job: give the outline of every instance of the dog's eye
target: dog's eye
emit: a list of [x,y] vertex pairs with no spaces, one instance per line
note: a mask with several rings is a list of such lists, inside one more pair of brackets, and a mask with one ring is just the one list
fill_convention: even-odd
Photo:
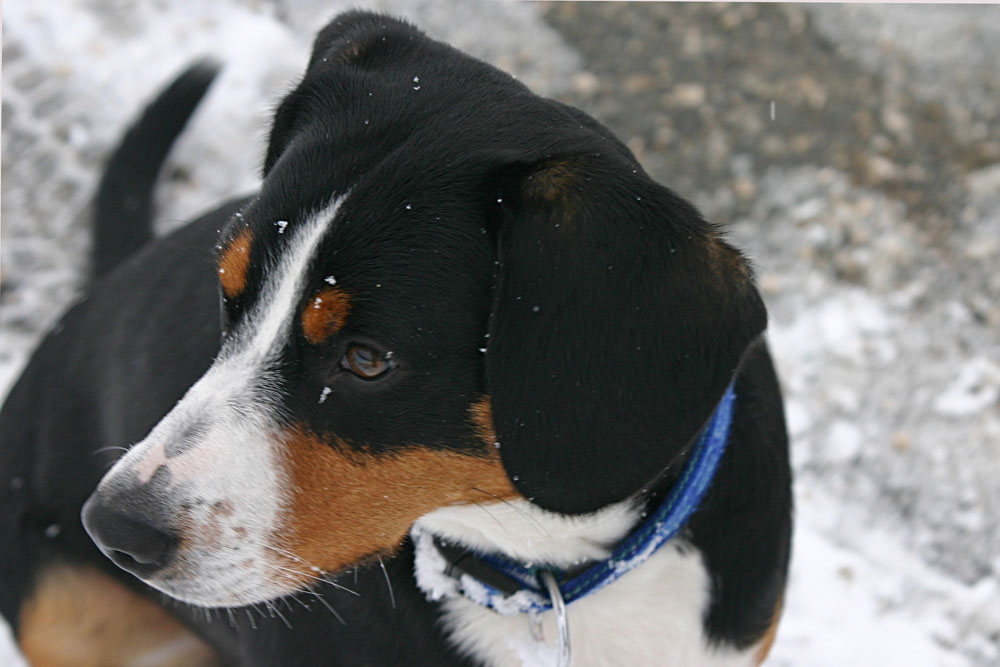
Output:
[[383,354],[366,345],[354,344],[348,347],[340,366],[350,371],[360,378],[367,380],[373,380],[385,374],[395,366],[391,358],[391,352]]

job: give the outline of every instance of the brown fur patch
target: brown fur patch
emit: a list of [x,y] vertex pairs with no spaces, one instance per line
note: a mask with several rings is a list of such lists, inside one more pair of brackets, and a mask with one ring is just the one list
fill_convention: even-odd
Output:
[[542,164],[538,170],[531,174],[526,184],[525,191],[528,196],[541,198],[548,202],[555,204],[566,204],[570,195],[570,189],[576,184],[578,180],[573,171],[571,164],[563,162],[548,162]]
[[547,217],[552,223],[552,232],[564,235],[572,231],[571,223],[579,215],[584,199],[580,190],[584,180],[579,173],[579,168],[570,162],[544,162],[538,170],[530,175],[524,186],[524,194],[526,199],[537,208],[547,211]]
[[360,63],[367,55],[375,50],[380,46],[384,47],[385,37],[377,34],[369,35],[355,35],[342,47],[329,57],[336,62],[345,65],[355,65]]
[[285,440],[285,458],[292,498],[286,509],[287,522],[273,537],[278,548],[295,554],[301,561],[285,563],[288,568],[302,572],[302,577],[293,583],[298,586],[319,574],[304,570],[303,562],[327,572],[334,572],[382,553],[392,553],[401,545],[411,526],[420,516],[443,506],[511,498],[518,496],[491,446],[488,456],[479,457],[413,446],[392,454],[378,455],[354,451],[341,441],[331,444],[299,427],[288,433]]
[[361,44],[353,43],[338,51],[335,55],[336,60],[341,63],[347,65],[352,64],[360,59],[362,52]]
[[717,236],[711,235],[706,238],[706,249],[708,253],[708,260],[711,267],[718,275],[727,271],[745,281],[749,281],[751,277],[749,265],[741,253]]
[[132,592],[94,568],[58,565],[50,568],[43,574],[31,598],[22,606],[18,636],[21,649],[34,667],[102,667],[112,665],[146,665],[152,667],[217,665],[218,660],[211,649],[159,606]]
[[350,297],[341,289],[334,287],[328,287],[320,290],[313,295],[306,304],[301,315],[301,321],[304,334],[309,343],[317,344],[322,342],[335,333],[343,326],[351,307]]
[[475,429],[476,433],[483,442],[491,447],[495,447],[497,440],[492,419],[491,398],[488,394],[483,397],[471,405],[469,409],[470,413],[470,417]]
[[783,598],[779,598],[778,602],[775,609],[771,624],[763,636],[759,647],[755,656],[758,665],[763,663],[766,659],[775,641],[783,607]]
[[218,272],[221,285],[226,296],[231,299],[237,298],[246,289],[253,238],[252,231],[245,229],[232,239],[220,256]]

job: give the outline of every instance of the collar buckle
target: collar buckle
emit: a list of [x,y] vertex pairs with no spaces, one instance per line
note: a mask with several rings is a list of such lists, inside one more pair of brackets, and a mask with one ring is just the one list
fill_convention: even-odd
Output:
[[460,579],[462,575],[468,575],[474,579],[484,582],[509,597],[523,588],[520,582],[486,563],[473,552],[467,549],[449,544],[437,536],[433,536],[433,543],[447,564],[447,569],[443,572],[447,576]]

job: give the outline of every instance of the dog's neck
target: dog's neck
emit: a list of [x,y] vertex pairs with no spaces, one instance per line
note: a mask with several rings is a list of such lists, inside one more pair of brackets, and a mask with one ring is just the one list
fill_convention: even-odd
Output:
[[[710,600],[710,580],[700,553],[680,539],[671,540],[642,565],[609,586],[567,606],[574,667],[614,664],[664,664],[664,647],[671,646],[670,665],[753,665],[753,652],[711,648],[705,636],[703,617]],[[632,501],[616,504],[589,516],[571,517],[546,512],[522,499],[488,506],[456,506],[439,509],[419,520],[417,528],[478,551],[498,551],[527,563],[543,563],[567,569],[589,561],[603,560],[642,520],[646,505]],[[556,626],[555,613],[502,615],[462,596],[441,600],[442,623],[452,644],[477,662],[495,667],[523,665],[556,665]],[[538,627],[544,640],[538,640]]]
[[454,544],[462,545],[476,551],[502,554],[512,559],[526,563],[542,563],[561,568],[570,568],[586,562],[607,558],[613,549],[640,520],[642,510],[631,500],[608,507],[590,515],[570,516],[546,512],[522,498],[496,503],[442,507],[417,521],[417,527]]
[[[616,581],[624,574],[642,565],[653,554],[678,534],[697,508],[710,485],[727,446],[732,419],[735,394],[731,385],[725,392],[709,420],[687,452],[682,474],[661,503],[643,524],[618,545],[611,554],[598,559],[581,557],[576,551],[566,554],[550,547],[548,555],[532,554],[526,564],[524,558],[492,546],[472,545],[472,551],[467,550],[467,541],[459,539],[457,548],[449,536],[436,545],[432,529],[419,524],[413,530],[417,559],[415,570],[418,583],[432,601],[459,593],[503,613],[544,611],[564,602],[568,604],[593,593]],[[641,505],[642,492],[632,498],[590,515],[582,522],[578,518],[562,516],[562,524],[596,523],[606,525],[604,518]],[[547,592],[539,588],[539,567],[547,571]],[[551,570],[561,570],[559,583]],[[598,561],[583,571],[584,562]],[[485,562],[474,551],[487,554]]]
[[[552,570],[577,570],[589,563],[598,562],[562,590],[568,597],[571,635],[587,649],[581,654],[596,664],[621,661],[646,663],[659,659],[665,634],[684,628],[668,641],[681,664],[750,664],[747,651],[719,651],[708,647],[702,622],[710,597],[709,577],[700,553],[675,535],[701,501],[724,451],[729,433],[733,395],[730,389],[691,451],[678,481],[676,468],[662,478],[656,489],[582,517],[549,513],[524,500],[493,504],[442,508],[422,518],[412,530],[416,548],[415,572],[419,584],[430,599],[443,600],[444,619],[454,643],[478,660],[495,665],[554,661],[554,647],[538,639],[538,627],[554,624],[550,601],[528,589],[534,567]],[[454,546],[485,554],[502,554],[502,558],[524,564],[511,567],[493,559],[514,586],[510,591],[502,578],[488,585],[469,573],[451,572],[469,557],[448,555]],[[496,575],[488,565],[471,556],[480,572]],[[529,612],[534,630],[525,636],[527,617]],[[572,632],[576,624],[599,632]]]

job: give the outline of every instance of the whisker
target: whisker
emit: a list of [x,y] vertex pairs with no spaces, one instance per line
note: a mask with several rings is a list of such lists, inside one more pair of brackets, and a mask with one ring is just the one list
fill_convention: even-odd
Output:
[[308,573],[301,571],[276,565],[265,561],[266,565],[274,570],[299,576],[306,576],[317,580],[354,595],[360,597],[360,593],[341,585],[336,582],[316,573]]
[[481,509],[489,515],[501,528],[505,532],[509,533],[506,527],[500,519],[493,514],[487,507],[477,502],[473,502],[472,504],[477,507]]
[[272,550],[276,552],[284,555],[296,561],[308,565],[312,565],[299,556],[290,551],[276,547],[272,545],[268,544],[263,544],[264,547]]
[[324,576],[316,576],[316,579],[321,582],[325,583],[333,587],[351,594],[357,597],[361,597],[360,593],[356,591],[341,585],[335,581],[327,578]]
[[120,446],[108,446],[93,450],[90,455],[96,455],[105,452],[110,451],[119,450],[126,453],[129,449],[128,447]]
[[[164,237],[166,238],[158,239],[158,241],[171,246],[188,254],[200,260],[204,260],[213,264],[215,260],[214,254],[203,252],[197,252],[193,249],[179,244],[173,241],[171,241],[169,237]],[[166,222],[182,223],[186,223],[186,221],[180,220],[170,220]]]
[[279,609],[275,608],[274,610],[277,615],[282,621],[286,626],[287,628],[292,629],[292,625],[282,613]]
[[396,609],[396,604],[392,585],[383,560],[379,554],[378,560],[386,581],[389,590],[389,594],[392,608]]
[[494,494],[475,487],[470,487],[475,491],[482,493],[499,501],[508,506],[520,514],[537,528],[542,534],[551,539],[551,534],[546,530],[544,526],[522,509],[518,507],[514,504],[503,498]]
[[323,596],[313,590],[308,591],[317,598],[321,604],[323,604],[335,617],[342,625],[347,626],[346,622],[336,610],[327,602]]
[[272,618],[276,615],[289,629],[293,629],[291,625],[287,619],[276,606],[273,605],[269,602],[264,602]]
[[309,567],[311,572],[306,572],[283,567],[271,563],[267,563],[268,566],[278,570],[296,575],[311,577],[354,595],[360,597],[359,593],[330,579],[325,577],[320,569],[312,565],[305,560],[287,551],[265,544],[265,547],[295,560]]

